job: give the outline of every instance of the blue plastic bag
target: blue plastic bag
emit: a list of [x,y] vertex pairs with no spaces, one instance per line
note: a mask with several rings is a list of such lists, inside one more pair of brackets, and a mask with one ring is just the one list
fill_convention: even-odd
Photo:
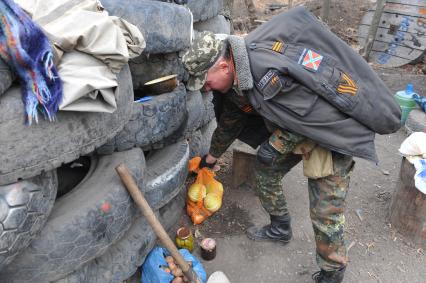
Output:
[[423,111],[426,112],[426,96],[419,96],[418,94],[414,94],[413,97],[413,98]]
[[[160,266],[167,266],[167,261],[166,263],[165,257],[171,254],[164,248],[157,246],[150,252],[142,266],[142,274],[141,283],[170,283],[174,279],[173,275],[166,272]],[[192,261],[192,268],[194,271],[202,281],[204,283],[206,282],[206,273],[202,265],[188,250],[184,249],[180,249],[179,251],[186,261]]]
[[424,194],[426,194],[426,159],[419,159],[414,161],[414,165],[416,169],[416,172],[414,177],[415,181],[415,185],[417,189],[418,189]]

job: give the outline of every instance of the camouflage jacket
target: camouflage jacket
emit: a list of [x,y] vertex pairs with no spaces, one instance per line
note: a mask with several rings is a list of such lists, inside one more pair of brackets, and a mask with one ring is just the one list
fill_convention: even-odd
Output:
[[[246,97],[237,95],[235,90],[231,89],[228,93],[218,95],[224,95],[222,109],[216,130],[213,134],[209,153],[215,157],[220,157],[241,133],[246,126],[249,115],[259,115],[253,108]],[[254,131],[257,129],[251,129]]]

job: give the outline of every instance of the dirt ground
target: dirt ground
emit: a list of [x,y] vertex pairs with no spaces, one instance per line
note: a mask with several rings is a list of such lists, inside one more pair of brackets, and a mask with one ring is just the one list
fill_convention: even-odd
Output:
[[[211,237],[217,240],[217,257],[212,261],[202,261],[208,275],[217,270],[224,271],[232,283],[272,282],[312,282],[310,275],[318,269],[315,262],[315,244],[309,214],[307,180],[303,175],[301,163],[283,179],[283,187],[292,217],[292,225],[294,237],[288,245],[250,241],[245,235],[246,228],[254,224],[258,225],[267,224],[268,216],[262,208],[252,188],[245,185],[235,188],[231,187],[232,169],[232,148],[244,146],[238,141],[218,160],[221,168],[216,178],[224,184],[225,192],[223,206],[217,213],[200,225],[192,227],[186,215],[181,221],[180,225],[189,225],[204,237]],[[365,282],[386,283],[425,282],[426,266],[426,258],[425,251],[411,243],[391,227],[388,216],[392,194],[395,189],[400,167],[401,157],[398,153],[398,148],[407,135],[402,130],[392,135],[377,136],[376,147],[380,161],[379,166],[365,160],[355,159],[356,165],[351,180],[350,188],[347,199],[346,218],[346,238],[349,249],[349,263],[344,282]],[[194,253],[200,259],[200,252],[197,248]],[[189,184],[194,179],[188,179]]]
[[[224,185],[225,191],[223,206],[218,212],[199,226],[192,226],[187,217],[181,220],[180,225],[189,225],[203,236],[215,238],[218,244],[217,257],[212,261],[202,261],[208,275],[217,270],[223,270],[233,283],[270,282],[312,282],[311,274],[318,269],[315,262],[315,244],[309,214],[307,183],[300,164],[284,178],[283,185],[293,222],[294,238],[287,246],[271,243],[252,242],[245,237],[245,229],[254,224],[260,225],[268,223],[268,218],[253,190],[246,185],[233,189],[231,185],[232,171],[232,147],[218,160],[221,167],[217,177]],[[406,134],[402,130],[397,133],[390,135],[377,136],[376,146],[380,161],[379,166],[360,159],[356,159],[356,166],[352,176],[346,211],[346,235],[350,260],[344,282],[426,282],[426,251],[412,244],[391,227],[388,216],[391,199],[396,186],[401,160],[398,149]],[[359,48],[357,37],[358,24],[367,9],[375,1],[367,0],[346,0],[344,1],[332,1],[329,24],[330,29],[355,48]],[[234,7],[235,33],[245,33],[250,31],[248,12],[244,0],[235,0]],[[256,15],[259,23],[287,8],[271,11],[267,9],[269,4],[287,4],[289,1],[276,1],[254,0]],[[306,5],[318,16],[321,11],[321,1],[296,1],[292,5]],[[421,74],[425,72],[425,62],[401,67],[411,73]],[[200,258],[199,249],[193,253]],[[237,141],[233,146],[242,146]]]

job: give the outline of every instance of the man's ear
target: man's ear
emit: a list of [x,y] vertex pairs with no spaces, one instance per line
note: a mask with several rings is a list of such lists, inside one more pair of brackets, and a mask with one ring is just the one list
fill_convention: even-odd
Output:
[[230,70],[229,62],[228,62],[224,59],[219,59],[221,60],[218,65],[220,69],[220,70],[229,72]]

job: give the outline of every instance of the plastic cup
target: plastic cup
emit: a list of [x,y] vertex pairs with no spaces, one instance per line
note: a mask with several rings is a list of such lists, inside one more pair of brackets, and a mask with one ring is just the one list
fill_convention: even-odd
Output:
[[414,99],[411,97],[396,95],[395,98],[398,103],[401,107],[411,108],[412,109],[416,107],[416,103]]
[[407,119],[409,114],[415,107],[412,107],[400,106],[401,108],[401,125],[404,125]]
[[400,105],[401,109],[401,125],[404,125],[410,112],[412,109],[416,108],[416,103],[413,97],[414,92],[413,91],[413,86],[410,84],[408,84],[406,89],[402,91],[398,91],[394,97],[398,104]]

